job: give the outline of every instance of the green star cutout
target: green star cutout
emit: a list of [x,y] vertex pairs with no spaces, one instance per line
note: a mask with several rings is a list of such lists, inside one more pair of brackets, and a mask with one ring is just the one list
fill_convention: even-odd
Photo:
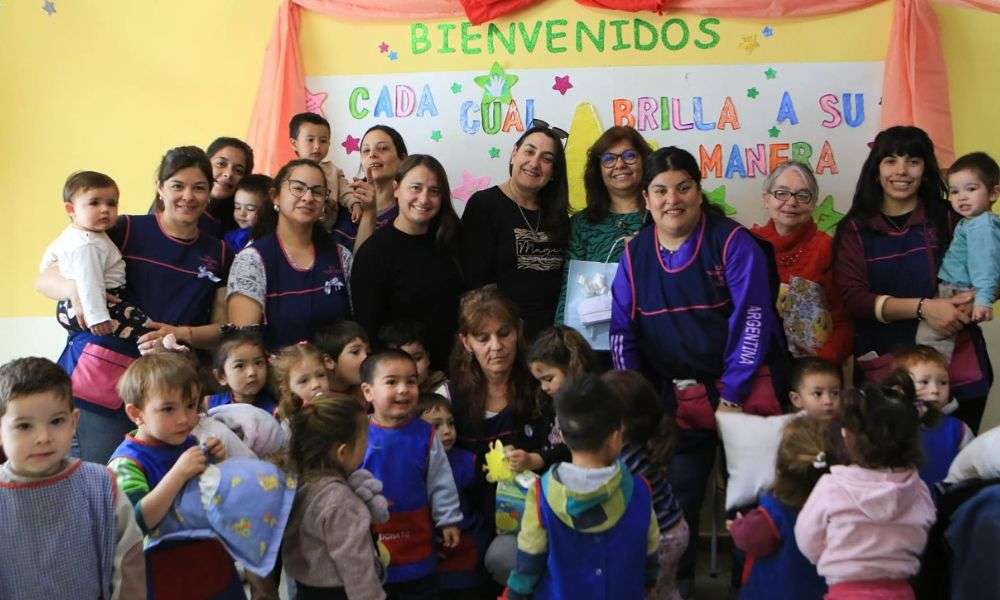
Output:
[[483,89],[484,94],[482,101],[484,103],[498,101],[505,104],[511,102],[511,88],[516,84],[519,79],[518,75],[507,74],[498,62],[494,62],[488,74],[475,77],[474,82]]
[[500,149],[496,147],[492,147],[488,150],[490,158],[495,159],[499,157],[500,153]]
[[453,94],[457,94],[461,92],[462,90],[462,85],[456,82],[450,86],[450,88]]
[[748,98],[755,99],[759,95],[759,91],[756,87],[752,87],[748,89],[747,90],[746,94]]
[[777,74],[777,71],[772,68],[768,68],[764,73],[766,77],[768,80],[775,79]]
[[768,130],[769,137],[773,138],[777,138],[780,134],[781,130],[775,126],[771,126],[773,127]]
[[845,214],[839,212],[834,209],[834,200],[832,195],[827,195],[821,203],[816,207],[812,213],[812,217],[820,230],[830,235],[834,235],[837,224],[844,218]]
[[737,209],[726,202],[726,186],[722,185],[710,191],[705,192],[709,202],[723,209],[724,213],[727,217],[737,214]]
[[433,141],[438,142],[443,138],[442,134],[440,130],[435,130],[431,133],[430,137]]

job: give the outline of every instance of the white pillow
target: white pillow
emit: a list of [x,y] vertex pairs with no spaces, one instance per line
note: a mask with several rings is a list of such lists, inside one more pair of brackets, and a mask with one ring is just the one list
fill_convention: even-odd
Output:
[[774,477],[777,452],[784,425],[797,415],[793,414],[765,417],[733,412],[717,412],[716,417],[719,433],[724,445],[727,470],[729,475],[726,492],[726,510],[742,507],[755,504],[759,493],[772,485]]
[[1000,477],[1000,427],[994,427],[975,438],[961,450],[952,463],[949,470],[945,481],[951,483],[972,479],[990,479]]

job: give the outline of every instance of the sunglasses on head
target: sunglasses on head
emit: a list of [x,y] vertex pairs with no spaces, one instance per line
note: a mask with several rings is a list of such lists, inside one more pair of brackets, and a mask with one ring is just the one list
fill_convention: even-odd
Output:
[[566,140],[568,137],[568,133],[564,130],[558,127],[550,126],[548,122],[540,119],[534,118],[531,122],[530,128],[539,128],[548,130],[561,140]]

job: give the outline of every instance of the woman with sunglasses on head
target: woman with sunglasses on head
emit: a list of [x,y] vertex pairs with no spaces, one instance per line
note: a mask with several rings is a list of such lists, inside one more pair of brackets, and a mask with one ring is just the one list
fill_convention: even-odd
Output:
[[818,185],[809,165],[797,162],[787,162],[774,167],[763,183],[763,205],[769,217],[767,224],[752,228],[751,233],[773,245],[781,287],[778,305],[790,351],[794,356],[818,356],[838,366],[851,354],[853,342],[853,326],[845,311],[842,298],[833,281],[832,262],[832,238],[817,228],[812,216],[818,197]]
[[518,306],[523,319],[525,339],[530,340],[540,331],[553,323],[562,277],[563,260],[569,228],[566,162],[562,139],[566,133],[536,118],[515,144],[509,163],[510,177],[500,185],[478,192],[471,197],[462,216],[463,242],[463,271],[469,289],[493,283]]
[[273,210],[277,212],[277,222],[273,231],[254,236],[254,241],[236,256],[229,276],[227,305],[230,322],[237,326],[263,325],[263,335],[267,347],[273,350],[292,343],[311,339],[315,331],[323,325],[348,318],[350,310],[346,277],[337,245],[319,224],[328,190],[324,173],[319,164],[309,159],[296,159],[283,166],[274,178],[270,192]]
[[587,206],[570,219],[570,230],[563,283],[556,314],[556,323],[565,323],[565,308],[569,259],[610,263],[618,261],[628,240],[645,224],[648,216],[641,193],[643,162],[652,150],[646,141],[633,127],[615,126],[605,131],[588,150],[584,171],[584,180]]

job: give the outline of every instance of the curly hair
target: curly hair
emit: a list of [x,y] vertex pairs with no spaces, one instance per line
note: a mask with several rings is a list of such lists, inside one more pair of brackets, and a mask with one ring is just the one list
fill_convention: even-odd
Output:
[[874,469],[915,468],[923,461],[919,433],[920,420],[914,402],[913,386],[907,375],[891,377],[879,385],[867,384],[849,391],[842,402],[842,425],[849,434],[846,439],[848,451],[853,461],[864,467]]
[[301,342],[284,347],[270,358],[272,375],[271,379],[275,395],[278,399],[278,405],[275,416],[280,419],[288,419],[299,412],[304,406],[303,399],[298,397],[291,389],[291,371],[303,361],[308,358],[314,358],[322,364],[325,354],[312,343]]

